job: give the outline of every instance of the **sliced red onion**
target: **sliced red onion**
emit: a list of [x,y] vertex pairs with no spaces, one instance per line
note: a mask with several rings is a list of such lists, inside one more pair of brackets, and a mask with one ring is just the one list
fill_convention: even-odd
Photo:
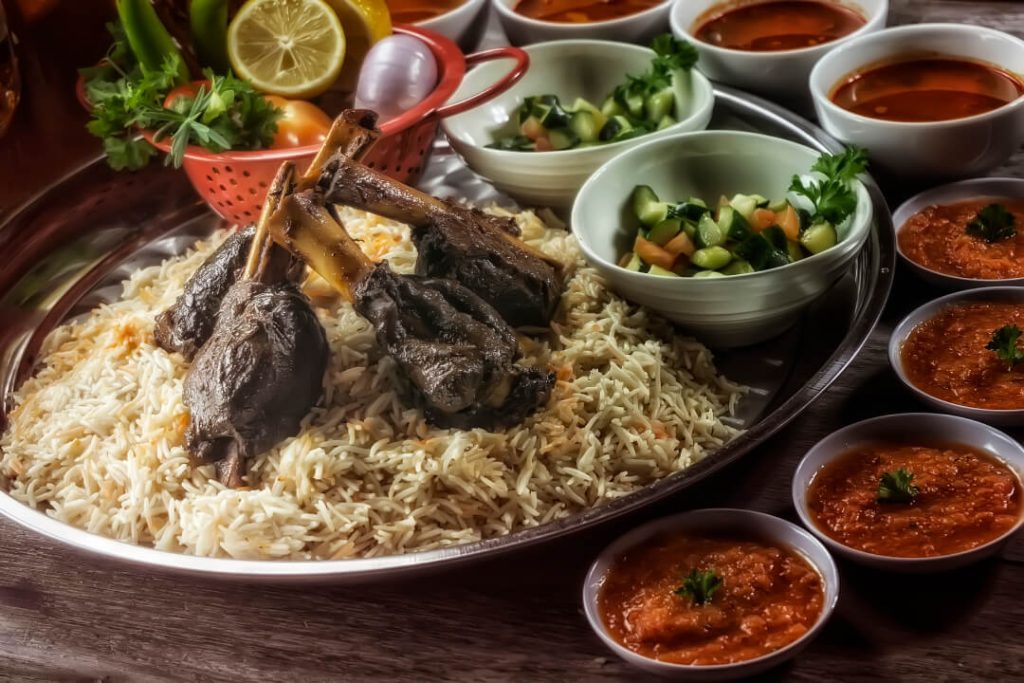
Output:
[[408,35],[393,35],[381,40],[369,50],[361,66],[355,100],[355,107],[376,110],[382,122],[392,119],[421,103],[436,86],[438,75],[436,60],[427,45],[418,39]]

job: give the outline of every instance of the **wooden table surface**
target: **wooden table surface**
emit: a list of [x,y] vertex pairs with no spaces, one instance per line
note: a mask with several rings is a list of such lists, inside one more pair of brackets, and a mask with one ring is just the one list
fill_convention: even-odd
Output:
[[[437,575],[362,587],[245,585],[144,571],[84,556],[0,520],[0,680],[239,680],[243,681],[398,680],[623,680],[642,677],[615,657],[593,636],[582,614],[579,595],[582,576],[596,552],[619,533],[647,519],[689,507],[744,506],[794,519],[788,488],[797,461],[812,443],[839,426],[873,415],[922,409],[893,378],[883,349],[893,324],[914,306],[933,295],[901,271],[886,315],[862,353],[836,384],[791,426],[747,457],[706,482],[646,511],[566,541]],[[794,662],[766,675],[769,681],[905,681],[1024,680],[1024,539],[1021,535],[995,559],[958,572],[930,577],[900,577],[872,572],[841,562],[842,588],[839,608],[819,638]],[[942,21],[983,24],[1024,35],[1024,6],[1015,2],[892,0],[891,23]],[[1018,154],[1002,175],[1023,175],[1024,155]],[[907,188],[889,188],[894,201]]]

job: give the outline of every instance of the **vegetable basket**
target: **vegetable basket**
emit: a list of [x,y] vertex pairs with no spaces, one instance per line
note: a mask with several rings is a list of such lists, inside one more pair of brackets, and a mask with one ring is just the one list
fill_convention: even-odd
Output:
[[[367,156],[366,164],[410,185],[418,180],[427,161],[441,119],[464,112],[500,94],[516,83],[526,71],[530,60],[524,51],[511,46],[464,55],[455,43],[439,34],[416,27],[396,26],[393,32],[416,37],[426,44],[436,59],[438,67],[438,82],[433,91],[415,107],[395,118],[381,123],[382,137]],[[257,218],[265,194],[281,162],[293,161],[301,172],[314,157],[321,145],[316,144],[294,148],[240,151],[211,152],[199,146],[189,145],[184,155],[182,166],[195,189],[217,214],[231,223],[245,224]],[[507,57],[516,61],[513,68],[488,87],[461,101],[445,104],[462,82],[468,65]],[[171,147],[169,139],[155,140],[152,131],[142,131],[145,140],[166,154]]]

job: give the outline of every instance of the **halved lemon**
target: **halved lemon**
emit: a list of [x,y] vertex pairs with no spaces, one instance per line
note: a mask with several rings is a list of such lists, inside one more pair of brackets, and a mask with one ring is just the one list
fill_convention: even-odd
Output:
[[228,28],[227,43],[229,58],[236,74],[264,92],[291,98],[311,98],[327,90],[337,79],[346,55],[346,34],[335,11],[325,0],[249,0],[237,13]]
[[347,54],[339,80],[339,87],[346,90],[354,89],[362,63],[368,50],[378,41],[392,34],[392,26],[390,14],[385,0],[327,0],[338,16],[343,25],[347,40]]

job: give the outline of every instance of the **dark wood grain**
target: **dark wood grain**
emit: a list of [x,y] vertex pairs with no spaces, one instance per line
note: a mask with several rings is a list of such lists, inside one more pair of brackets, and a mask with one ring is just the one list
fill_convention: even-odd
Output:
[[[794,424],[756,452],[700,486],[632,517],[564,542],[431,577],[363,587],[243,585],[149,572],[85,557],[0,520],[5,549],[0,560],[0,680],[81,680],[130,681],[167,680],[311,681],[332,680],[632,680],[640,675],[613,657],[591,633],[580,611],[579,585],[587,564],[601,547],[620,532],[650,518],[683,508],[709,506],[749,507],[793,518],[788,486],[797,461],[812,443],[837,427],[870,415],[922,409],[896,382],[888,369],[884,347],[893,323],[930,293],[901,272],[884,320],[852,368]],[[898,578],[842,564],[842,594],[838,610],[821,637],[795,662],[767,675],[768,681],[905,681],[1024,680],[1024,538],[1018,538],[996,559],[956,573],[932,577]],[[894,0],[893,16],[900,24],[925,20],[985,24],[1024,34],[1024,8],[1014,2]],[[1024,157],[1018,154],[1003,172],[1018,176],[1024,172]],[[906,188],[888,188],[896,196]]]

